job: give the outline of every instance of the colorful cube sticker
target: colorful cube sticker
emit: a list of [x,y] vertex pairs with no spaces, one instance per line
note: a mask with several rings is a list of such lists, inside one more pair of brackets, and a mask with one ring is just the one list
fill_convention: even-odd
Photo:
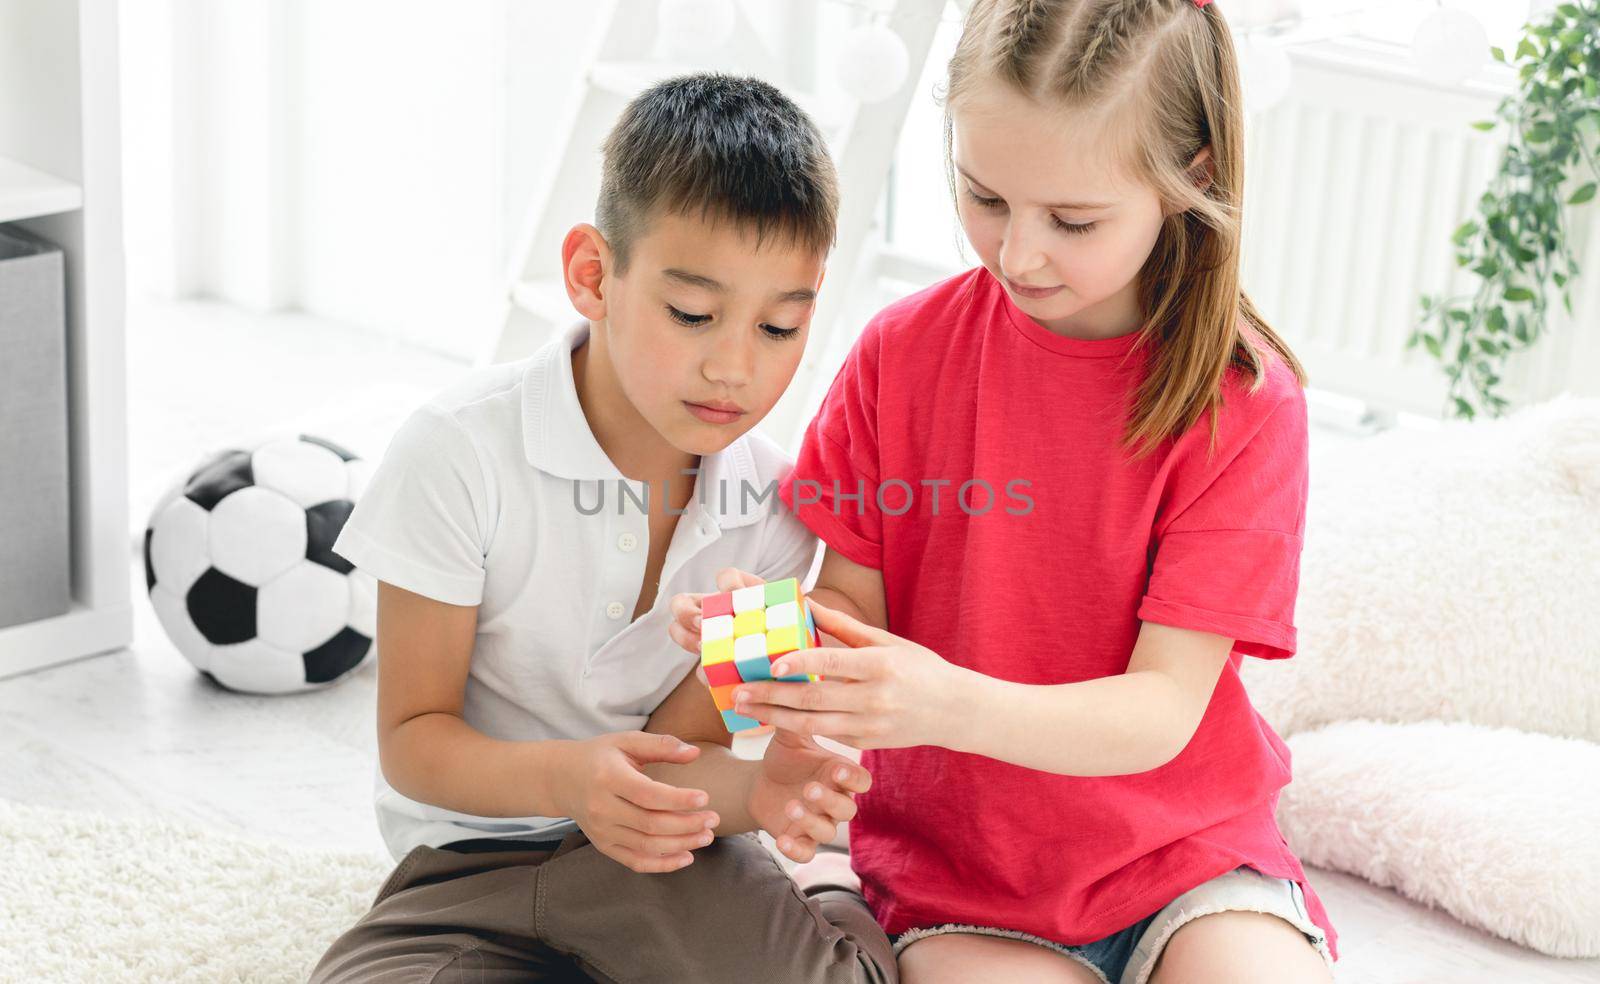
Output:
[[705,597],[702,602],[702,619],[707,620],[721,616],[733,616],[732,598],[727,593]]
[[703,664],[708,686],[714,689],[723,686],[733,686],[741,682],[735,663],[731,659],[727,661],[708,664]]
[[[813,618],[797,579],[792,578],[705,597],[702,602],[701,660],[714,701],[730,734],[759,728],[761,723],[733,712],[731,692],[739,682],[772,679],[771,664],[783,655],[820,645]],[[815,675],[793,674],[778,679],[787,682],[806,682],[818,679]]]
[[756,609],[737,613],[733,617],[731,634],[736,639],[762,633],[765,629],[765,609]]

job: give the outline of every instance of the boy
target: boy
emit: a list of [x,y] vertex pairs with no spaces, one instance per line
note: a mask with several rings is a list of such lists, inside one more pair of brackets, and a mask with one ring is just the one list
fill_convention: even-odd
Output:
[[749,831],[766,828],[789,858],[803,862],[855,812],[853,799],[871,780],[859,766],[793,734],[775,735],[761,763],[738,760],[694,663],[668,636],[669,599],[749,569],[770,580],[807,574],[815,540],[767,491],[787,465],[776,447],[750,431],[784,392],[800,359],[838,208],[835,172],[813,123],[775,88],[755,80],[692,75],[659,84],[633,101],[607,139],[596,223],[571,229],[561,251],[567,293],[584,320],[524,362],[478,370],[415,413],[401,428],[334,549],[380,580],[377,816],[398,865],[367,914],[323,956],[312,981],[598,979],[604,981],[894,981],[895,964],[887,939],[856,895],[834,890],[802,895]]

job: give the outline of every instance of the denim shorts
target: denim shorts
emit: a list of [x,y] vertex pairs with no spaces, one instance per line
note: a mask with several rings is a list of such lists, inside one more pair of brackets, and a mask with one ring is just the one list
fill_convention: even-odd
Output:
[[952,933],[968,933],[1018,939],[1044,946],[1090,968],[1103,984],[1146,984],[1167,941],[1183,925],[1200,916],[1225,911],[1257,911],[1280,916],[1302,932],[1331,968],[1332,959],[1323,930],[1310,920],[1301,887],[1292,880],[1267,876],[1248,866],[1240,866],[1183,893],[1159,911],[1111,935],[1088,944],[1066,945],[1022,932],[991,927],[955,924],[913,929],[899,935],[894,942],[895,954],[919,938]]

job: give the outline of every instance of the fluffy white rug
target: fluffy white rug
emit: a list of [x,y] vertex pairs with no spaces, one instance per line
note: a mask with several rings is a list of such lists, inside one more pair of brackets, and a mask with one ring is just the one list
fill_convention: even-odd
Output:
[[59,984],[143,982],[302,982],[333,939],[365,912],[392,865],[387,856],[309,851],[148,819],[121,819],[0,802],[0,980]]
[[1499,728],[1443,722],[1402,724],[1351,720],[1289,738],[1295,776],[1280,802],[1279,820],[1286,836],[1307,863],[1349,872],[1445,910],[1463,922],[1542,952],[1565,957],[1600,957],[1600,863],[1600,744]]
[[1389,432],[1314,460],[1297,619],[1301,629],[1298,655],[1285,662],[1245,661],[1245,678],[1255,705],[1291,745],[1296,777],[1281,799],[1280,822],[1291,845],[1306,861],[1360,875],[1498,935],[1554,955],[1600,955],[1600,796],[1594,783],[1600,764],[1600,520],[1600,401],[1563,398],[1498,421],[1448,424],[1436,433]]

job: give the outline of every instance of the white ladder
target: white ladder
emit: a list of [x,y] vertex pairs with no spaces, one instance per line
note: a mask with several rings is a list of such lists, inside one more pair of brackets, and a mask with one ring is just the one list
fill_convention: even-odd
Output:
[[559,267],[561,241],[573,224],[591,220],[599,189],[602,140],[629,100],[658,80],[687,72],[713,70],[764,77],[784,90],[817,122],[839,167],[841,202],[836,245],[828,263],[828,276],[814,316],[807,357],[793,389],[806,388],[862,267],[862,255],[908,108],[944,10],[944,0],[880,0],[890,28],[900,35],[909,53],[907,78],[896,94],[880,102],[850,106],[843,113],[781,80],[767,77],[780,61],[772,56],[740,8],[735,34],[712,64],[677,64],[652,58],[657,4],[652,0],[592,0],[596,15],[608,20],[589,58],[585,81],[570,109],[553,165],[530,199],[532,206],[513,252],[501,325],[482,361],[501,362],[524,358],[578,317],[566,294]]

